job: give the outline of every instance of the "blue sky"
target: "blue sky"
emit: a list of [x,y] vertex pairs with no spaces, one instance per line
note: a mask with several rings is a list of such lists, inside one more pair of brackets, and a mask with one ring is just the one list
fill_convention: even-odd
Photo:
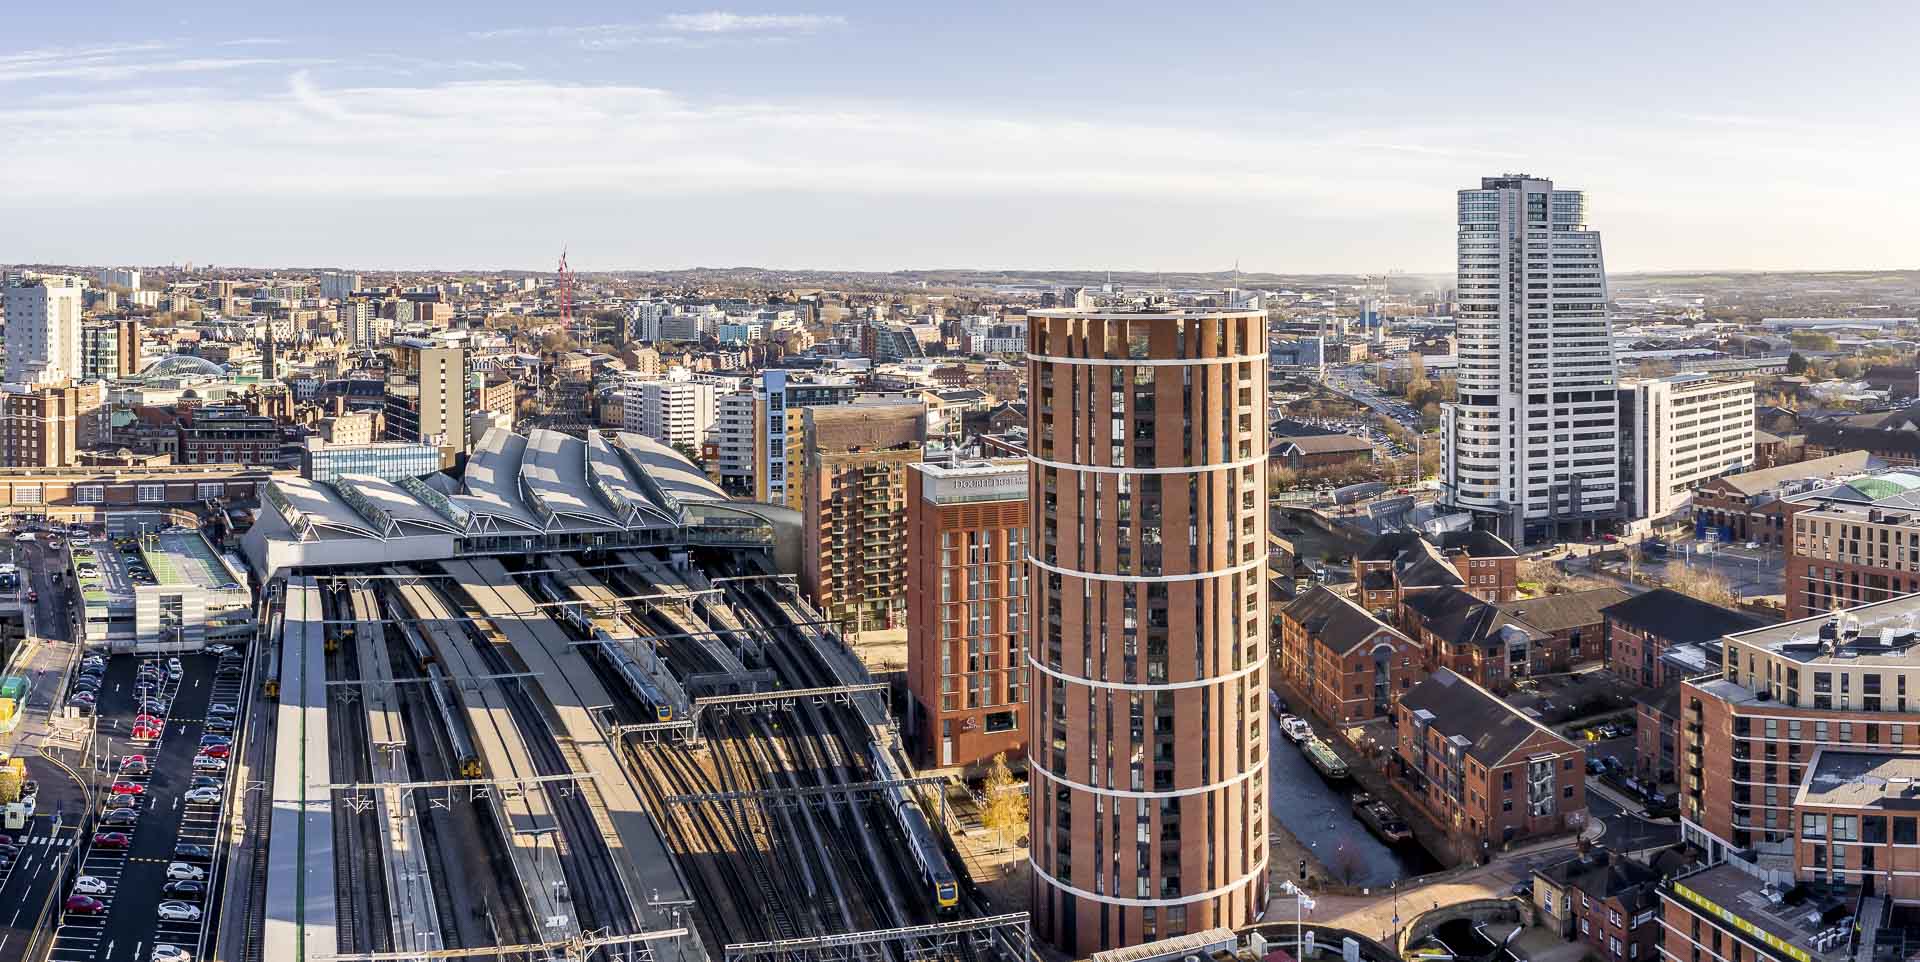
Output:
[[1447,271],[1452,258],[1452,191],[1486,174],[1524,169],[1588,191],[1612,269],[1920,267],[1920,87],[1909,67],[1920,7],[1910,3],[1029,3],[811,2],[797,6],[465,2],[175,3],[12,8],[0,46],[0,184],[7,185],[0,261],[547,268],[565,244],[577,269],[743,265],[859,269],[1000,267],[1329,271]]

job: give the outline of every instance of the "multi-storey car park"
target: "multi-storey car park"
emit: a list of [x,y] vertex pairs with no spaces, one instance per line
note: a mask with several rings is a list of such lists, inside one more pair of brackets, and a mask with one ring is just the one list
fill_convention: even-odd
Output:
[[633,434],[577,438],[539,429],[526,436],[490,431],[461,478],[275,480],[245,547],[266,587],[264,624],[237,775],[272,787],[230,814],[237,838],[225,898],[222,958],[317,958],[458,952],[492,947],[571,958],[750,959],[768,956],[840,957],[849,952],[943,954],[975,960],[1027,955],[1026,916],[988,914],[948,840],[937,780],[915,778],[898,746],[880,686],[795,589],[790,544],[799,519],[786,507],[732,501],[671,449]]

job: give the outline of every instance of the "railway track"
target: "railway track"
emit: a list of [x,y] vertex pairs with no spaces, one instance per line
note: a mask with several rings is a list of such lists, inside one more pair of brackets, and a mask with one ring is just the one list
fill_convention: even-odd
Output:
[[[358,952],[389,952],[393,945],[381,840],[384,834],[376,806],[337,805],[335,824],[339,837],[333,847],[338,898],[337,926],[340,943]],[[331,779],[337,782],[365,784],[374,779],[365,749],[369,738],[365,715],[361,710],[359,689],[348,686],[331,686],[329,701]],[[327,659],[326,671],[331,680],[360,680],[357,649],[353,644],[339,643]],[[341,621],[348,617],[336,592],[322,593],[328,621]]]
[[[637,925],[600,829],[582,796],[572,786],[563,784],[533,789],[544,792],[561,830],[553,834],[557,859],[562,867],[581,929],[605,929],[616,935],[632,932]],[[523,737],[526,749],[538,775],[557,775],[584,770],[577,756],[569,757],[548,719],[518,679],[500,686]],[[505,653],[511,646],[491,635],[498,629],[475,620],[467,625],[478,636],[476,647],[490,670],[502,674],[526,671],[526,666],[510,661]],[[482,613],[465,599],[457,601],[466,617],[484,620]]]

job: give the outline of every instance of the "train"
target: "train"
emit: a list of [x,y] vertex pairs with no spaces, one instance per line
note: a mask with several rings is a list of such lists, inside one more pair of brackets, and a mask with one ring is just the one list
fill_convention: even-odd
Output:
[[626,682],[634,695],[651,707],[655,721],[663,723],[676,721],[675,703],[664,694],[627,648],[627,644],[638,643],[638,638],[630,641],[613,638],[602,630],[595,634],[603,643],[597,648]]
[[263,673],[263,693],[269,700],[277,700],[280,688],[280,645],[276,643],[268,643],[260,646],[266,657],[266,663]]
[[[886,790],[888,804],[896,813],[922,879],[938,909],[944,912],[956,910],[959,903],[958,880],[950,869],[937,837],[919,804],[912,799],[904,786],[896,785]],[[902,774],[883,748],[877,744],[869,749],[876,781],[898,781]]]
[[418,669],[424,672],[436,663],[436,658],[409,616],[389,599],[382,598],[383,603],[386,607],[386,616],[388,621],[398,626],[399,632],[406,642],[410,656]]
[[461,713],[455,706],[444,674],[437,664],[427,666],[427,684],[433,704],[440,718],[442,730],[446,733],[452,749],[451,767],[461,778],[484,778],[485,772],[477,753],[466,732],[466,723]]

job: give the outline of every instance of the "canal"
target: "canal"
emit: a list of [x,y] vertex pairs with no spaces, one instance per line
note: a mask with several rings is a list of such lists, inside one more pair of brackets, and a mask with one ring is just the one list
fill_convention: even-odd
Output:
[[1335,881],[1355,886],[1374,886],[1436,870],[1441,866],[1414,842],[1391,848],[1377,839],[1351,814],[1350,795],[1359,789],[1356,783],[1347,782],[1337,789],[1327,784],[1296,745],[1280,733],[1277,721],[1269,712],[1270,774],[1270,808],[1283,825],[1324,865]]

